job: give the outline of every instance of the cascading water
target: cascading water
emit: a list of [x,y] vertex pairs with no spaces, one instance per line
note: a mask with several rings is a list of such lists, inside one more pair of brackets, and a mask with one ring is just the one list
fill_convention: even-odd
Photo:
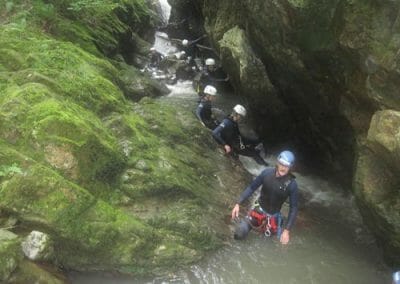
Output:
[[164,24],[167,24],[169,20],[171,11],[171,7],[168,2],[167,0],[159,0],[159,2],[161,9],[161,16]]

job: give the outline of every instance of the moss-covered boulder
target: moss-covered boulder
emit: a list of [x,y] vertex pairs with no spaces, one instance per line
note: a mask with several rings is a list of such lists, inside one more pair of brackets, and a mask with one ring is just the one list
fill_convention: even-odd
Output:
[[22,283],[30,283],[53,284],[59,284],[68,283],[68,280],[63,276],[61,272],[51,268],[47,265],[42,266],[33,262],[26,260],[22,260],[19,265],[16,271],[12,274],[7,283],[15,284]]
[[23,256],[20,246],[21,241],[16,234],[6,230],[0,228],[0,282],[7,282],[10,276],[17,267]]
[[355,193],[365,221],[376,236],[384,250],[386,256],[390,263],[395,265],[400,262],[399,256],[400,248],[400,226],[399,222],[400,218],[399,210],[400,206],[400,194],[399,190],[400,180],[398,176],[400,161],[400,142],[399,138],[400,120],[400,112],[388,110],[377,112],[372,119],[370,128],[366,144],[362,149],[358,158],[354,184]]
[[[231,202],[233,193],[244,187],[248,176],[229,159],[220,153],[208,130],[202,128],[193,114],[194,102],[182,104],[171,99],[156,100],[141,97],[156,97],[165,90],[122,61],[108,60],[103,56],[118,53],[122,36],[142,18],[142,11],[135,5],[146,5],[141,1],[123,1],[119,2],[97,1],[92,14],[89,1],[63,1],[51,4],[40,1],[16,1],[0,7],[3,16],[0,28],[0,205],[0,220],[2,224],[11,219],[18,227],[18,235],[23,238],[33,229],[47,234],[53,242],[54,252],[47,264],[81,271],[96,270],[117,271],[133,274],[160,273],[192,263],[223,244],[230,235],[229,227],[224,222],[224,214]],[[28,273],[36,274],[37,269],[28,269],[17,261],[9,264],[6,278],[13,269],[16,273],[12,279],[26,279]],[[133,31],[140,35],[140,26]]]

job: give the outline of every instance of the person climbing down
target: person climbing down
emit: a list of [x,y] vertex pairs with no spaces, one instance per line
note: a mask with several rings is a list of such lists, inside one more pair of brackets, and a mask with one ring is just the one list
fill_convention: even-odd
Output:
[[159,52],[157,51],[155,47],[151,47],[149,53],[149,57],[150,63],[149,61],[149,66],[153,68],[158,68],[163,58],[163,55]]
[[205,61],[205,68],[198,74],[194,80],[194,87],[199,96],[203,96],[202,91],[206,85],[211,85],[215,86],[220,82],[227,82],[230,78],[224,74],[220,69],[216,67],[216,63],[214,58],[207,58]]
[[196,115],[198,119],[199,119],[203,126],[205,126],[212,130],[216,128],[218,124],[214,118],[212,112],[212,102],[215,98],[217,94],[217,92],[216,88],[210,85],[207,85],[204,89],[204,97],[201,99],[199,104],[196,110]]
[[230,116],[226,118],[213,130],[212,135],[215,140],[221,145],[223,146],[225,153],[230,154],[238,154],[251,157],[260,165],[268,165],[260,155],[261,148],[263,150],[262,143],[257,139],[251,139],[243,137],[242,136],[239,129],[238,122],[242,120],[246,115],[246,110],[243,106],[238,104],[234,107],[232,112]]
[[[290,151],[285,150],[279,154],[275,168],[266,168],[260,175],[256,177],[250,185],[243,191],[233,209],[231,215],[232,219],[238,218],[241,204],[252,195],[257,188],[262,186],[258,203],[250,212],[246,218],[241,220],[234,234],[235,239],[244,239],[247,235],[249,231],[253,228],[262,232],[268,237],[274,232],[282,244],[288,244],[290,237],[290,231],[294,224],[297,215],[298,207],[298,186],[294,176],[291,171],[295,161],[295,155]],[[282,217],[280,212],[283,204],[289,197],[289,211],[286,224],[282,227]]]
[[198,43],[203,39],[207,37],[207,35],[205,34],[194,40],[190,40],[184,39],[181,41],[181,46],[182,50],[184,50],[188,56],[190,56],[193,58],[199,57],[200,56],[199,52],[200,52],[197,46]]

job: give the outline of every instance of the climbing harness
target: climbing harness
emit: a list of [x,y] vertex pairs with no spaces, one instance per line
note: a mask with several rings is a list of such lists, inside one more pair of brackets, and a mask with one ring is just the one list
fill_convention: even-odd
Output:
[[263,236],[269,237],[275,233],[279,239],[281,234],[282,228],[281,230],[282,217],[280,212],[273,214],[269,214],[265,212],[258,204],[248,213],[247,219],[252,229],[259,233],[265,234]]

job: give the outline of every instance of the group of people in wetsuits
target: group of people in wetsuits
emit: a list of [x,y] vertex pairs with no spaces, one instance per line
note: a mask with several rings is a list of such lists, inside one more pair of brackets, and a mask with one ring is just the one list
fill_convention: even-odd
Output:
[[[294,164],[295,159],[294,155],[291,151],[285,150],[279,154],[275,167],[266,167],[243,192],[235,204],[231,214],[232,219],[237,219],[239,216],[240,206],[245,201],[261,186],[261,192],[256,206],[250,210],[247,216],[241,220],[236,227],[234,235],[235,239],[244,239],[252,228],[267,235],[276,234],[282,244],[287,244],[290,239],[290,231],[296,219],[298,208],[298,187],[294,176],[290,171]],[[255,161],[259,164],[267,166],[268,165],[261,156],[260,153],[264,148],[258,139],[250,139],[240,134],[239,126],[239,122],[246,117],[247,111],[242,105],[238,104],[234,106],[231,114],[220,122],[215,121],[212,112],[212,103],[218,92],[212,79],[207,79],[208,74],[206,72],[203,81],[199,82],[199,89],[205,85],[196,110],[196,116],[202,124],[212,130],[212,135],[216,142],[221,145],[226,154],[238,154],[253,157]],[[289,211],[286,223],[284,223],[281,213],[281,209],[284,203],[289,198]],[[215,64],[215,60],[208,58],[209,63]]]
[[[286,150],[279,153],[275,167],[266,167],[243,192],[237,200],[232,210],[231,217],[236,220],[239,216],[240,207],[261,185],[261,192],[256,206],[250,210],[247,216],[239,221],[234,233],[235,239],[244,239],[252,228],[269,236],[274,233],[282,244],[288,244],[290,237],[290,231],[296,219],[298,208],[298,187],[294,176],[291,171],[295,161],[295,155],[290,151]],[[210,57],[204,60],[203,67],[195,66],[191,69],[198,71],[194,79],[194,87],[199,96],[199,103],[196,110],[196,116],[202,125],[212,130],[212,136],[226,154],[250,156],[260,165],[268,166],[261,154],[264,149],[263,145],[259,139],[251,139],[242,135],[239,128],[239,123],[248,115],[245,107],[239,104],[234,106],[230,115],[219,121],[214,117],[212,104],[218,93],[217,86],[219,82],[226,82],[230,78],[217,69],[215,58]],[[186,64],[192,65],[195,60],[196,50],[195,46],[197,41],[182,40],[181,45],[186,48],[179,53],[183,56],[190,54]],[[281,214],[281,209],[287,198],[289,202],[289,212],[285,223]],[[161,57],[155,57],[153,63],[159,64]]]

